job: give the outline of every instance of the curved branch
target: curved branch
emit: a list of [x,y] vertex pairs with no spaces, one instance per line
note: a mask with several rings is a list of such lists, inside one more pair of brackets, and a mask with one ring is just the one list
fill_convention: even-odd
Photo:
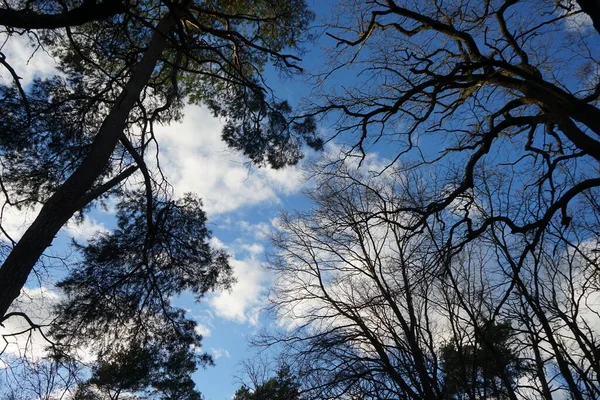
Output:
[[18,10],[3,8],[0,9],[0,25],[12,28],[25,29],[54,29],[82,25],[89,22],[108,18],[126,12],[129,7],[121,0],[105,0],[101,3],[97,3],[93,0],[85,0],[81,6],[60,14],[44,14],[29,10]]

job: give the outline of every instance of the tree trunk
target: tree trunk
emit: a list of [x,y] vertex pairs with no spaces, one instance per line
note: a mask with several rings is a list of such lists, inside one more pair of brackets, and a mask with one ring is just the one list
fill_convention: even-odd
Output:
[[125,87],[117,98],[113,107],[103,122],[87,156],[76,170],[46,202],[38,215],[8,256],[0,269],[0,323],[10,306],[19,294],[34,266],[45,250],[49,246],[60,229],[81,207],[81,200],[92,187],[105,168],[110,157],[119,141],[125,127],[128,116],[138,99],[142,90],[148,82],[161,55],[166,46],[168,34],[176,24],[176,17],[169,15],[161,20],[154,33],[147,50]]
[[39,13],[28,10],[16,10],[9,8],[0,8],[0,25],[7,27],[19,29],[53,29],[70,26],[77,26],[93,21],[109,18],[115,15],[126,12],[128,7],[125,2],[118,0],[105,0],[100,3],[88,1],[84,1],[82,5],[62,13],[54,14],[49,14]]

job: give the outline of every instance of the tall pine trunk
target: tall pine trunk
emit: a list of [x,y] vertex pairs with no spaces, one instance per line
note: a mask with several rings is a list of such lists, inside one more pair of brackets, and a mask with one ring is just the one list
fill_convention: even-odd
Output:
[[167,36],[174,27],[177,21],[175,16],[167,15],[157,26],[145,53],[125,87],[115,101],[114,105],[102,124],[88,154],[76,170],[45,203],[37,217],[12,250],[0,268],[0,323],[13,302],[18,297],[34,266],[45,250],[49,246],[60,229],[83,205],[82,200],[91,189],[106,167],[109,159],[116,147],[123,132],[129,115],[144,88],[148,82],[167,43]]

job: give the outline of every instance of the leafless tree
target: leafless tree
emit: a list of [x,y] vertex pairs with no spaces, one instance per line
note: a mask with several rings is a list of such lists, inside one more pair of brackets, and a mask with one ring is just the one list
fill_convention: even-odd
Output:
[[[271,265],[279,277],[271,298],[276,317],[283,328],[280,334],[261,337],[262,344],[277,342],[286,344],[287,359],[296,361],[300,376],[316,398],[348,398],[352,394],[372,399],[413,398],[444,398],[448,390],[439,356],[441,346],[450,342],[477,346],[485,342],[484,330],[504,320],[491,314],[485,304],[491,302],[490,284],[479,269],[491,257],[482,247],[471,245],[468,258],[446,266],[440,223],[433,221],[418,231],[402,228],[403,224],[410,224],[410,214],[396,213],[379,218],[373,216],[418,200],[399,195],[408,183],[406,177],[391,169],[377,178],[368,178],[343,167],[330,175],[325,172],[311,196],[316,206],[314,212],[284,216],[281,220],[281,231],[274,241],[279,250]],[[512,390],[517,375],[509,372],[518,358],[512,344],[505,344],[512,358],[509,365],[491,355],[502,386]],[[462,281],[460,274],[468,278]]]
[[[325,178],[314,193],[315,213],[283,218],[283,234],[275,240],[283,253],[274,265],[285,277],[274,293],[274,301],[281,320],[299,318],[290,345],[324,370],[311,385],[351,394],[360,388],[373,398],[440,398],[449,395],[448,372],[439,358],[441,342],[462,352],[461,360],[474,362],[467,353],[489,351],[492,361],[508,368],[494,379],[503,389],[495,394],[470,387],[462,397],[549,398],[560,394],[577,399],[598,398],[598,238],[600,142],[598,4],[585,1],[494,1],[377,0],[348,2],[328,32],[335,44],[331,63],[319,77],[322,91],[313,111],[335,117],[337,138],[351,143],[345,155],[368,161],[368,153],[383,142],[387,162],[370,168],[389,178],[379,186],[342,168],[328,172],[335,183],[329,187]],[[510,367],[489,336],[491,327],[506,324],[512,329],[505,343],[516,363]],[[523,370],[522,375],[512,375],[511,367]],[[476,368],[463,370],[475,375]]]
[[[462,216],[467,203],[457,202],[414,228],[415,216],[410,213],[391,211],[415,207],[426,200],[427,190],[417,191],[415,187],[431,187],[436,182],[393,166],[375,177],[346,163],[330,164],[322,170],[310,195],[315,207],[311,212],[282,216],[279,234],[273,239],[278,249],[270,264],[278,276],[271,298],[272,308],[281,330],[260,337],[259,344],[283,344],[286,360],[293,360],[306,390],[316,398],[411,399],[478,399],[482,398],[519,399],[553,398],[558,395],[582,399],[598,397],[598,278],[597,245],[587,239],[597,226],[597,211],[573,207],[583,224],[547,229],[536,247],[522,260],[521,237],[495,225],[458,248],[447,245],[454,221]],[[479,203],[470,212],[484,213],[484,207]],[[365,167],[373,171],[376,166],[367,159]],[[487,200],[493,201],[496,191],[489,190]]]
[[[429,188],[423,203],[400,210],[415,215],[411,222],[416,227],[457,201],[475,200],[485,194],[486,186],[494,186],[498,192],[493,204],[486,204],[486,219],[469,212],[454,222],[451,241],[457,245],[488,230],[492,225],[501,225],[515,234],[526,234],[534,248],[547,227],[554,222],[568,226],[574,216],[569,204],[600,185],[597,173],[599,159],[600,111],[597,106],[600,93],[598,73],[599,34],[590,23],[596,14],[583,11],[589,8],[576,1],[541,2],[532,0],[484,1],[444,1],[426,0],[392,1],[351,1],[327,34],[335,41],[331,64],[320,78],[323,90],[320,102],[314,104],[316,112],[336,116],[338,136],[352,141],[351,151],[365,152],[377,142],[391,143],[388,149],[392,160],[401,160],[405,169],[421,169],[424,174],[434,172],[437,186]],[[337,86],[329,80],[339,75],[345,84]]]

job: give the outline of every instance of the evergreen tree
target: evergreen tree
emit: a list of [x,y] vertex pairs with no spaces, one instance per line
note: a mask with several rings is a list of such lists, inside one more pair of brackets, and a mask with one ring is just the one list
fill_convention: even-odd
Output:
[[517,379],[525,374],[527,370],[517,353],[510,345],[512,330],[508,322],[488,324],[481,328],[480,339],[473,344],[465,344],[454,341],[443,346],[440,351],[440,357],[445,376],[446,398],[451,399],[476,398],[484,399],[488,398],[499,399],[510,398],[507,394],[507,387],[513,388]]
[[291,372],[288,366],[283,365],[277,372],[276,376],[272,377],[256,387],[252,389],[245,385],[236,391],[233,400],[302,400],[300,393],[300,385],[297,379]]
[[[93,351],[100,361],[89,384],[143,393],[163,393],[164,398],[196,398],[189,375],[197,365],[210,362],[208,356],[196,354],[202,338],[194,332],[195,322],[185,317],[185,311],[172,306],[171,299],[185,289],[200,299],[210,290],[229,286],[233,280],[226,254],[209,247],[210,234],[200,200],[192,194],[177,199],[159,166],[153,166],[159,146],[154,127],[181,119],[185,102],[205,105],[225,123],[223,138],[228,145],[246,154],[254,163],[279,168],[299,161],[303,142],[318,149],[322,143],[314,136],[315,124],[311,119],[293,119],[290,105],[277,99],[265,83],[263,72],[269,63],[284,70],[300,70],[297,57],[285,52],[296,49],[313,16],[304,0],[221,0],[199,1],[142,0],[133,2],[120,0],[44,0],[35,2],[16,0],[0,5],[0,23],[10,38],[18,30],[24,30],[57,61],[58,75],[23,86],[9,58],[0,54],[0,63],[13,79],[12,85],[0,85],[0,105],[4,113],[0,125],[0,161],[3,165],[0,186],[7,205],[22,207],[42,206],[37,217],[18,241],[14,240],[0,268],[0,322],[23,315],[8,311],[62,226],[75,215],[80,217],[109,198],[117,204],[117,227],[111,232],[100,234],[86,244],[74,244],[81,256],[68,261],[69,272],[57,286],[66,294],[56,309],[57,316],[51,332],[55,360],[69,360],[75,349],[84,347]],[[146,361],[133,368],[129,363],[141,357]]]

